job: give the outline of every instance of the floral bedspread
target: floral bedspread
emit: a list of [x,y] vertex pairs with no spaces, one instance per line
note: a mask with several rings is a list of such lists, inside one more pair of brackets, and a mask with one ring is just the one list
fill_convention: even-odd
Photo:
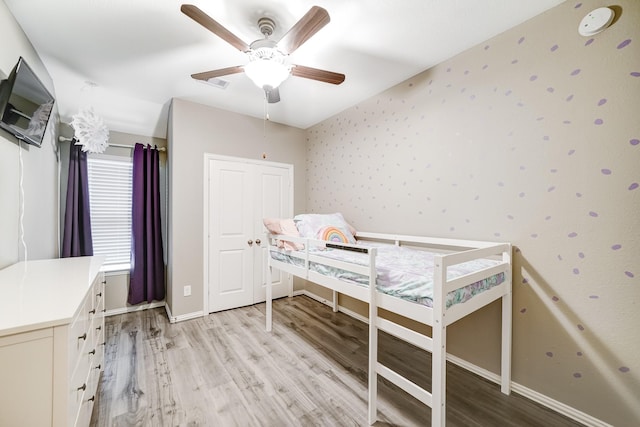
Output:
[[[391,245],[375,245],[378,251],[376,259],[376,266],[377,274],[376,285],[378,290],[384,293],[431,307],[433,294],[434,257],[437,253]],[[467,301],[477,294],[499,284],[504,281],[504,274],[500,273],[451,292],[446,295],[446,308],[458,303]],[[366,276],[328,266],[320,263],[310,263],[310,269],[326,275],[362,285],[368,286],[368,280]],[[447,272],[448,280],[495,265],[499,262],[489,259],[479,259],[448,267]],[[340,250],[328,250],[314,251],[316,255],[361,265],[368,265],[369,256],[363,253]],[[281,261],[299,264],[299,259],[277,252],[271,251],[272,256]],[[371,247],[371,244],[359,242],[360,245]]]

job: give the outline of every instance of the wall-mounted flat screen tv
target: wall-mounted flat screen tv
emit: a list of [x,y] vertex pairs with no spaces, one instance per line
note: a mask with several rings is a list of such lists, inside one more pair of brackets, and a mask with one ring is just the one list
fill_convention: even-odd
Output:
[[2,81],[0,85],[0,128],[12,134],[17,138],[33,145],[40,147],[51,115],[55,99],[21,56],[18,62],[6,80]]

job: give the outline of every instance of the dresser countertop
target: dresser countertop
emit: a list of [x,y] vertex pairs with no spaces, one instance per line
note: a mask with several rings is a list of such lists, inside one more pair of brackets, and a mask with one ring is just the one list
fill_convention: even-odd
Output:
[[92,256],[19,262],[0,271],[0,337],[32,330],[68,324],[74,315],[97,275],[104,260],[103,256]]

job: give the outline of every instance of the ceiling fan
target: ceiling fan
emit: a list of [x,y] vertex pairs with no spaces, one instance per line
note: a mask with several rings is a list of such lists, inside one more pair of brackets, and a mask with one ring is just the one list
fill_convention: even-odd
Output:
[[182,4],[181,11],[186,15],[239,50],[246,53],[249,57],[249,62],[243,66],[235,66],[193,74],[192,78],[205,81],[217,77],[244,72],[256,85],[264,90],[268,103],[274,103],[280,101],[278,86],[291,75],[337,85],[341,84],[345,79],[345,75],[338,73],[305,66],[288,63],[288,56],[331,21],[328,12],[319,6],[314,6],[277,42],[270,38],[276,26],[272,18],[264,17],[258,20],[258,26],[264,37],[248,44],[236,36],[196,6],[189,4]]

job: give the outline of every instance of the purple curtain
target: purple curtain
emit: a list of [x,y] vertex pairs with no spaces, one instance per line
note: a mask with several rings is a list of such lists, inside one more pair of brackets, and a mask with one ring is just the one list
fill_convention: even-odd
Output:
[[70,142],[70,151],[64,227],[64,231],[61,257],[67,257],[88,256],[93,255],[93,250],[91,229],[87,163],[87,153],[82,151],[80,146],[75,144],[75,139]]
[[132,305],[155,300],[163,300],[165,296],[165,283],[160,208],[159,167],[159,151],[149,146],[145,148],[142,144],[135,144],[133,158],[132,226],[131,270],[128,303]]

